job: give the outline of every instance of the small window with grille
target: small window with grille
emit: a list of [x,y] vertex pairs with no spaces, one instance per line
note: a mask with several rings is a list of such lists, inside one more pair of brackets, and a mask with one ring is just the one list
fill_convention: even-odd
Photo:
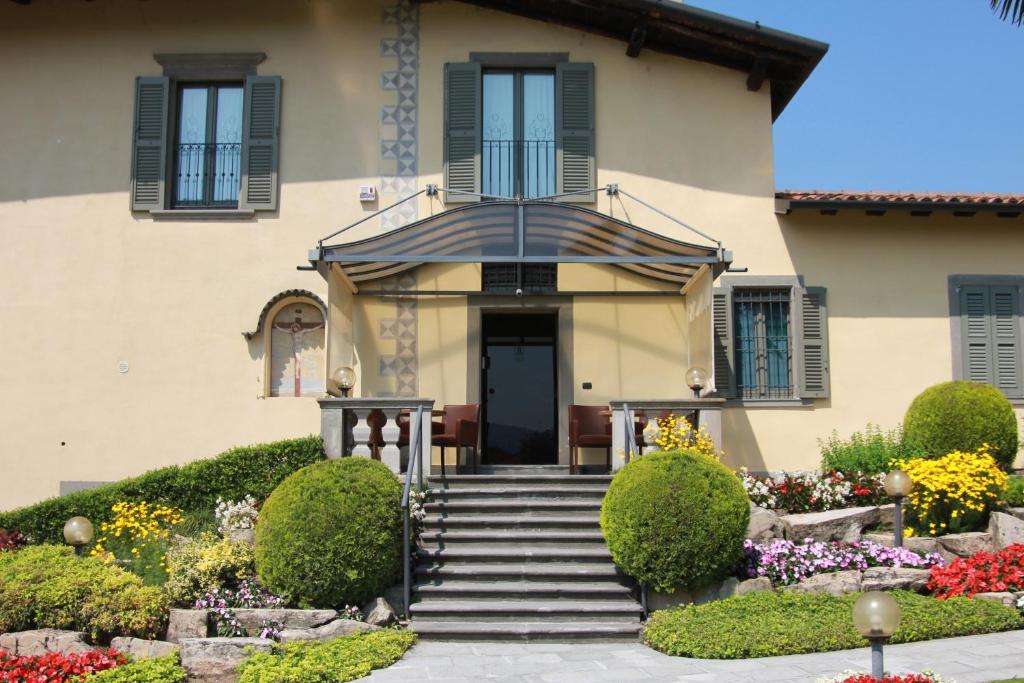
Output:
[[764,399],[789,398],[793,396],[792,346],[790,317],[791,291],[787,288],[774,289],[735,289],[733,295],[734,330],[735,340],[735,362],[738,396],[747,399]]
[[557,264],[483,263],[482,268],[482,291],[493,293],[513,293],[520,288],[524,294],[537,293],[547,293],[557,291]]

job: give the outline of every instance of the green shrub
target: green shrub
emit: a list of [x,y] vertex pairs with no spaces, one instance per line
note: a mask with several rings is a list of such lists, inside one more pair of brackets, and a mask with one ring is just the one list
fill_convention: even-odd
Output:
[[207,592],[215,589],[236,588],[240,582],[255,574],[255,560],[253,548],[248,543],[231,541],[207,532],[196,538],[183,541],[173,546],[167,556],[168,580],[164,587],[173,604],[190,607]]
[[240,683],[340,683],[365,677],[374,669],[386,667],[399,660],[416,639],[415,634],[408,631],[388,629],[374,632],[360,632],[325,643],[296,642],[276,647],[272,653],[256,653],[240,665]]
[[178,653],[162,657],[140,659],[131,663],[88,676],[83,680],[87,683],[186,683],[187,675],[184,669],[180,666]]
[[75,556],[70,546],[31,546],[15,552],[0,554],[0,633],[38,628],[53,628],[85,631],[96,642],[106,642],[109,638],[122,635],[153,639],[165,629],[169,606],[164,593],[158,588],[144,586],[140,578],[114,566],[105,566],[99,559]]
[[218,496],[231,500],[238,500],[249,494],[262,501],[288,475],[309,464],[322,459],[322,445],[320,437],[309,437],[232,449],[214,458],[154,470],[137,477],[43,501],[39,503],[7,512],[0,512],[0,528],[17,529],[35,543],[63,543],[63,526],[67,519],[77,515],[85,516],[95,523],[108,516],[113,505],[122,501],[144,501],[167,504],[187,510],[213,510]]
[[[838,597],[827,594],[803,594],[783,591],[754,593],[741,597],[696,606],[692,605],[654,613],[648,622],[644,638],[651,647],[670,655],[717,659],[749,658],[831,651],[863,647],[868,644],[854,629],[851,610],[859,594],[851,594]],[[941,600],[904,591],[892,591],[892,595],[900,605],[902,614],[901,625],[892,638],[894,644],[1012,630],[1024,627],[1024,619],[1013,609],[994,602],[964,598]]]
[[361,604],[379,595],[394,582],[400,572],[402,552],[401,483],[383,463],[363,458],[344,458],[310,465],[287,478],[264,503],[256,529],[256,564],[258,577],[268,589],[303,607],[339,607],[349,604]]
[[991,448],[990,452],[1004,470],[1011,467],[1018,451],[1018,433],[1017,418],[1010,402],[1000,391],[990,385],[966,381],[952,381],[930,387],[916,397],[908,409],[904,421],[904,434],[909,446],[927,457],[941,457],[953,451],[972,452],[987,443]]
[[1024,477],[1018,476],[1011,476],[1008,480],[1007,488],[1005,494],[1005,501],[1008,506],[1013,507],[1024,507]]
[[822,458],[821,469],[826,472],[835,470],[845,473],[877,474],[889,471],[891,461],[897,459],[906,459],[920,455],[907,444],[899,427],[888,431],[883,431],[876,425],[869,423],[863,432],[855,432],[847,439],[841,439],[835,430],[827,440],[819,440]]
[[732,573],[741,557],[750,511],[748,498],[740,481],[731,470],[710,457],[684,450],[645,455],[627,464],[613,479],[602,505],[601,526],[615,563],[629,575],[657,590],[670,591],[676,588],[699,588]]

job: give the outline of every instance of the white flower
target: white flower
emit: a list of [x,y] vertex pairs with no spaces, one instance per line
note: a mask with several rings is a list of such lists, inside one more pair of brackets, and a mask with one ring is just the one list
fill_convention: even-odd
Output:
[[220,532],[224,534],[232,530],[247,529],[253,529],[258,518],[258,511],[256,507],[256,501],[251,495],[247,495],[243,500],[235,502],[226,501],[218,497],[215,510],[215,514]]

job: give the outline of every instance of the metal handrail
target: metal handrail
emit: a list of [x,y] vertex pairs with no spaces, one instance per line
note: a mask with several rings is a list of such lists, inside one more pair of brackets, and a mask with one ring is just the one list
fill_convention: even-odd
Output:
[[405,618],[409,620],[411,596],[411,572],[412,556],[410,552],[410,499],[413,469],[417,469],[418,489],[423,492],[422,429],[422,417],[423,409],[422,405],[417,407],[414,423],[411,427],[410,436],[409,457],[401,504],[403,519],[403,610]]
[[626,441],[625,456],[625,463],[629,463],[633,454],[640,455],[637,444],[636,439],[633,421],[631,416],[631,412],[628,404],[623,404]]

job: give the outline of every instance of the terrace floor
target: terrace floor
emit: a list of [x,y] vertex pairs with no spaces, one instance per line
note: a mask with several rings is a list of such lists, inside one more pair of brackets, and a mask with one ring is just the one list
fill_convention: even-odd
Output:
[[[732,661],[692,659],[666,656],[639,644],[608,643],[596,644],[549,644],[441,642],[431,641],[417,644],[396,664],[360,680],[370,683],[401,681],[443,681],[448,683],[482,681],[498,681],[508,683],[585,683],[631,681],[745,683],[749,681],[789,683],[813,683],[817,678],[852,669],[862,671],[871,668],[868,648],[847,651]],[[929,669],[958,683],[981,683],[1024,675],[1024,630],[1002,633],[889,646],[885,648],[887,670],[899,673]]]

